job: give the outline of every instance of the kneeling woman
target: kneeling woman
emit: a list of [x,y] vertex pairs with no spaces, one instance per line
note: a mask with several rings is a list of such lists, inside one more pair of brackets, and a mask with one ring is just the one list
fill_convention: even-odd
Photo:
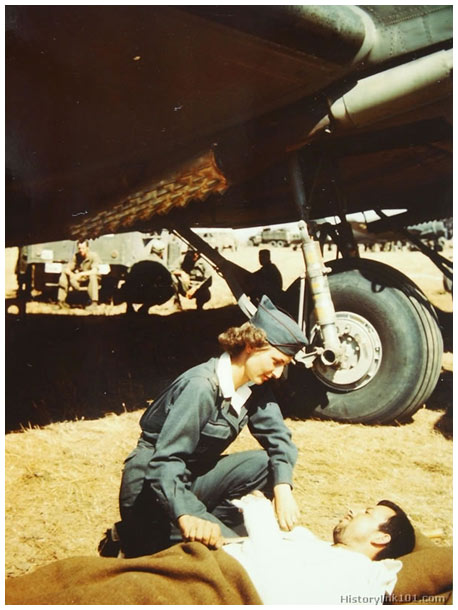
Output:
[[[182,540],[199,541],[212,548],[221,546],[223,537],[239,536],[243,517],[230,500],[259,489],[273,498],[275,510],[281,527],[291,529],[298,520],[299,512],[292,493],[292,472],[298,454],[267,381],[281,376],[284,368],[298,351],[306,345],[307,339],[293,319],[276,309],[267,297],[263,297],[253,318],[242,326],[229,329],[218,337],[223,354],[191,369],[181,375],[157,397],[143,415],[140,422],[142,433],[136,449],[126,458],[120,492],[120,507],[121,519],[99,544],[99,553],[104,556],[116,556],[120,548],[125,557],[134,557],[153,553]],[[220,455],[239,434],[246,424],[263,449]]]

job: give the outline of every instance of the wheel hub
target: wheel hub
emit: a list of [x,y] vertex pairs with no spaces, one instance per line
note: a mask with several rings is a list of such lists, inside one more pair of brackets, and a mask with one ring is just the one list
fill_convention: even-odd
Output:
[[[380,366],[382,359],[382,344],[379,336],[373,325],[360,315],[352,312],[336,312],[336,326],[341,345],[342,353],[339,361],[335,364],[326,366],[319,357],[314,361],[313,369],[315,374],[323,383],[332,388],[342,391],[351,391],[364,386],[374,378]],[[320,336],[319,329],[315,324],[312,330],[312,344],[317,343]]]

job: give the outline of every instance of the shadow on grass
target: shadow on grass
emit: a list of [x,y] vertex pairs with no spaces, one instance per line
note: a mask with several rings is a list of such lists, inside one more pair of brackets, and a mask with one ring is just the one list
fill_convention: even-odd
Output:
[[199,312],[192,310],[166,316],[148,315],[118,316],[29,315],[22,317],[7,314],[5,326],[6,361],[5,366],[6,404],[5,423],[7,432],[29,424],[42,426],[52,422],[84,418],[95,419],[109,412],[120,413],[144,407],[145,401],[155,396],[162,387],[183,371],[219,353],[217,336],[229,326],[241,324],[246,320],[237,306]]
[[437,315],[444,343],[444,351],[449,352],[453,352],[453,312],[447,312],[443,311],[436,307],[435,311]]
[[443,411],[443,414],[434,426],[436,430],[443,434],[444,437],[449,439],[453,438],[453,372],[449,371],[442,371],[435,389],[428,401],[426,405],[427,409]]
[[[5,328],[6,360],[5,364],[6,398],[5,424],[7,432],[31,425],[43,426],[53,422],[85,418],[96,419],[109,412],[118,413],[144,408],[146,401],[152,398],[181,372],[219,353],[217,335],[230,326],[242,323],[247,320],[236,305],[200,312],[190,310],[166,316],[148,315],[87,316],[45,315],[36,314],[20,317],[7,314]],[[452,372],[444,372],[427,404],[428,409],[444,410],[444,415],[435,426],[448,439],[452,434]],[[305,410],[303,383],[296,395],[297,409],[289,392],[278,391],[278,398],[290,407],[284,410],[285,415],[299,419],[305,419],[313,415],[313,408]],[[308,384],[308,399],[312,391],[322,391],[309,371]],[[315,401],[307,399],[310,406]]]

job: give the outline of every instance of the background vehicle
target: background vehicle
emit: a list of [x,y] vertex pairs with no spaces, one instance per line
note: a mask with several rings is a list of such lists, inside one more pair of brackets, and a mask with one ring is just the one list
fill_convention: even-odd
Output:
[[[20,297],[26,301],[33,297],[37,297],[56,300],[59,276],[76,251],[76,243],[73,239],[60,241],[29,245],[20,248],[16,272],[19,287]],[[152,243],[161,239],[160,234],[146,234],[139,232],[129,232],[127,233],[103,235],[90,241],[90,248],[97,252],[100,258],[101,290],[100,298],[102,302],[110,302],[125,279],[128,272],[134,264],[150,258]],[[164,241],[164,265],[167,266],[167,255],[172,261],[181,255],[167,248],[168,244]]]
[[300,244],[301,240],[299,234],[291,232],[291,231],[284,228],[274,228],[266,227],[258,234],[250,237],[250,241],[254,246],[269,245],[276,247],[283,247],[292,245],[296,246]]
[[447,241],[452,239],[453,235],[453,221],[452,217],[447,219],[430,221],[407,227],[411,233],[421,239],[424,244],[437,251],[442,251]]
[[64,240],[39,244],[25,245],[20,248],[18,258],[16,269],[16,273],[19,290],[19,296],[24,299],[28,300],[37,293],[49,296],[52,293],[56,292],[58,284],[59,277],[65,266],[72,257],[76,249],[74,240]]
[[205,232],[199,231],[198,232],[206,242],[218,251],[223,252],[226,250],[230,252],[236,251],[238,246],[237,239],[232,230],[224,231],[220,230],[218,231],[203,231]]

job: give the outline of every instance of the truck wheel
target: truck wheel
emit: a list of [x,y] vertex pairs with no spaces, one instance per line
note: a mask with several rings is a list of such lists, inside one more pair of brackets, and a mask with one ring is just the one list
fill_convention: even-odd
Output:
[[27,304],[31,299],[31,269],[29,265],[24,273],[18,273],[17,276],[18,289],[17,292],[17,304],[20,316],[25,316],[27,309]]
[[283,247],[285,246],[285,242],[282,240],[278,240],[276,243],[277,246],[279,247]]
[[[301,392],[303,408],[321,418],[357,423],[374,424],[406,421],[429,397],[437,383],[441,368],[443,343],[434,309],[418,287],[408,278],[396,270],[379,262],[359,259],[340,259],[328,264],[333,270],[328,279],[336,312],[337,322],[341,343],[344,347],[344,366],[326,366],[317,358],[312,369],[297,371],[303,391],[295,390],[295,401],[298,407]],[[315,328],[310,339],[318,345],[320,335]]]
[[18,292],[18,297],[26,302],[30,300],[31,298],[32,285],[31,284],[31,269],[29,265],[25,273],[17,274]]

